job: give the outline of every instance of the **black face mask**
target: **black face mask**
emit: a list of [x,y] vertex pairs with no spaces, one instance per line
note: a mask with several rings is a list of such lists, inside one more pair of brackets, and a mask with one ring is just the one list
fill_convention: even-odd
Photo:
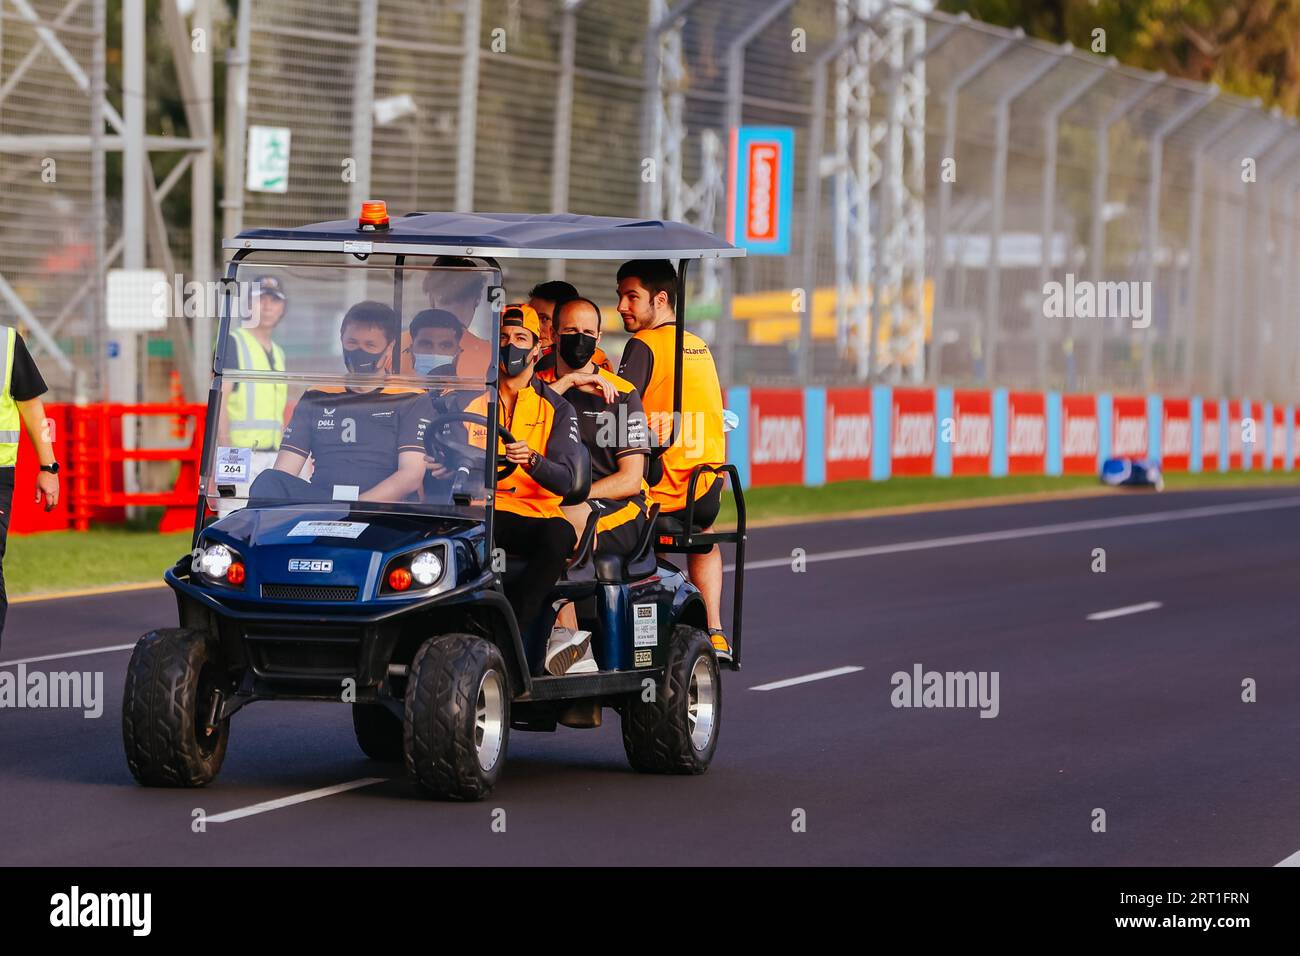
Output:
[[345,348],[343,351],[345,364],[348,370],[355,374],[375,374],[378,370],[378,366],[384,353],[370,353],[359,347],[350,349]]
[[562,334],[558,337],[560,354],[567,366],[572,369],[582,369],[591,361],[598,341],[594,335],[579,332]]
[[522,347],[507,343],[500,346],[499,351],[500,364],[507,378],[513,378],[521,374],[527,366],[532,348]]

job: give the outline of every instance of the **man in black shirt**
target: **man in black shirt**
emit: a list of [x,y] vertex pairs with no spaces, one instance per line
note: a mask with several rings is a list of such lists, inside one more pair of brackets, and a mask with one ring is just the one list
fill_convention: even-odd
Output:
[[[556,362],[551,371],[538,376],[552,382],[552,389],[568,401],[577,417],[580,436],[590,455],[592,480],[588,502],[561,509],[580,537],[590,520],[596,520],[595,553],[602,555],[627,555],[633,550],[648,521],[648,486],[643,475],[650,454],[649,433],[640,397],[630,383],[596,364],[594,358],[601,333],[601,312],[593,301],[579,297],[560,304],[554,316]],[[557,612],[557,626],[577,632],[578,622],[574,606],[568,602]],[[598,668],[589,647],[567,673],[595,672]]]
[[601,312],[593,301],[579,297],[558,305],[555,316],[557,362],[551,373],[538,373],[543,380],[551,382],[553,390],[567,399],[577,415],[581,439],[590,453],[592,483],[588,502],[562,509],[580,535],[593,511],[597,516],[596,552],[603,554],[628,554],[644,526],[648,504],[645,466],[651,452],[646,417],[639,394],[629,382],[595,364],[594,357],[601,334]]
[[39,463],[34,500],[48,511],[56,507],[59,497],[58,465],[54,456],[41,395],[47,391],[46,385],[21,336],[12,328],[0,326],[0,636],[3,632],[8,603],[3,578],[3,565],[14,489],[19,437],[19,421],[24,426],[36,451]]
[[[249,498],[319,501],[404,501],[417,492],[424,478],[424,435],[433,415],[431,402],[424,390],[382,389],[382,377],[390,370],[401,321],[389,306],[372,300],[352,306],[342,320],[340,335],[345,364],[351,373],[374,381],[373,386],[321,387],[304,392],[284,432],[274,468],[256,478]],[[315,461],[310,482],[299,477],[309,457]]]

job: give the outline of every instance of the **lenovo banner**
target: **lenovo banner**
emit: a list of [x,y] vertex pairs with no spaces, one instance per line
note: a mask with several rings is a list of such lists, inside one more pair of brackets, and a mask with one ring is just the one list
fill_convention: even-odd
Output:
[[1043,393],[1009,392],[1008,397],[1007,449],[1008,473],[1013,474],[1043,474],[1046,468],[1047,430],[1046,401]]
[[895,388],[892,393],[890,446],[892,475],[932,475],[936,436],[934,391],[930,389]]
[[828,482],[857,479],[869,479],[872,475],[870,458],[872,441],[871,394],[868,389],[833,389],[826,390],[825,433],[825,477]]
[[791,127],[738,127],[732,129],[728,189],[728,242],[747,250],[750,255],[788,255],[791,247],[791,219],[793,215],[794,131]]
[[1280,405],[1273,405],[1272,410],[1272,420],[1269,424],[1270,433],[1269,438],[1269,450],[1271,469],[1276,470],[1285,469],[1286,447],[1286,420],[1285,415],[1286,409]]
[[1162,404],[1161,447],[1161,466],[1166,471],[1186,471],[1189,467],[1192,448],[1192,435],[1191,404],[1189,399],[1165,398]]
[[1138,396],[1115,396],[1112,401],[1111,457],[1121,457],[1144,458],[1148,452],[1148,412],[1146,398]]
[[1202,400],[1201,424],[1201,454],[1203,471],[1218,471],[1220,464],[1221,434],[1220,405],[1216,400]]
[[1062,395],[1061,443],[1062,469],[1065,474],[1097,474],[1100,435],[1096,397],[1091,395]]
[[777,390],[753,389],[750,394],[750,418],[749,422],[751,483],[755,486],[803,483],[805,446],[804,392],[800,389],[783,389]]
[[1227,402],[1227,436],[1228,470],[1238,470],[1242,468],[1244,444],[1243,437],[1242,404],[1238,399]]
[[952,445],[952,475],[989,475],[993,441],[993,427],[991,393],[986,391],[953,390],[952,420],[941,423],[940,440]]

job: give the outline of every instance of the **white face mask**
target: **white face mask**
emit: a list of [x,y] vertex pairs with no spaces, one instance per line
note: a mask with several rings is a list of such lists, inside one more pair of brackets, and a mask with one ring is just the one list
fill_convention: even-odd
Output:
[[455,363],[455,356],[450,354],[432,353],[412,353],[413,368],[417,375],[429,375],[438,367],[449,365]]

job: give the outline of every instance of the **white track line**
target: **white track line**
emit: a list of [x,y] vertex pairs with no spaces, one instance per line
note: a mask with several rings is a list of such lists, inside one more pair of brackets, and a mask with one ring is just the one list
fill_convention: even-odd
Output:
[[1297,851],[1276,864],[1275,867],[1300,867],[1300,851]]
[[1093,613],[1086,616],[1086,620],[1093,621],[1101,621],[1158,609],[1163,606],[1162,602],[1156,601],[1151,601],[1142,603]]
[[113,652],[131,649],[135,647],[135,643],[103,647],[79,651],[74,651],[0,662],[0,667],[6,667],[52,660],[103,653]]
[[[1300,507],[1300,496],[1278,499],[1201,507],[1027,527],[939,538],[927,539],[821,553],[807,554],[802,560],[807,563],[850,559],[1035,537],[1066,533],[1178,521],[1271,510]],[[746,571],[774,568],[789,568],[793,559],[789,557],[746,562]],[[734,571],[734,565],[726,565],[724,571]]]
[[227,822],[326,797],[343,792],[386,782],[388,778],[364,778],[264,802],[206,817],[206,822],[211,823]]
[[751,690],[766,691],[778,689],[857,672],[864,669],[860,666],[847,666],[755,686],[750,688]]

